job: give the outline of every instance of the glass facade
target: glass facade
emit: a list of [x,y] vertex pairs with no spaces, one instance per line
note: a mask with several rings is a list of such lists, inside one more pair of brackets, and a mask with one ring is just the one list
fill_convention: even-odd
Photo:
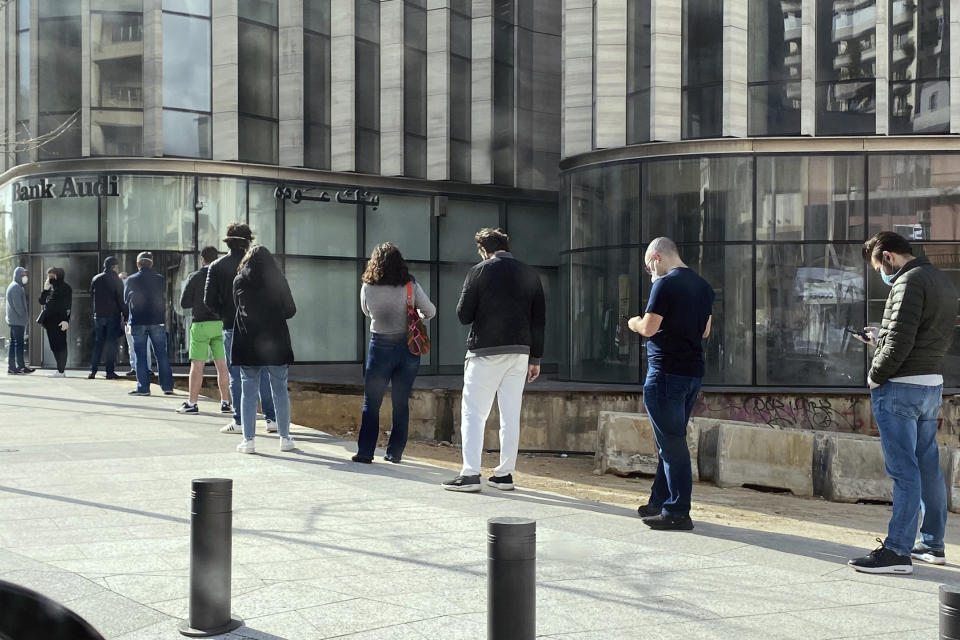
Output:
[[125,156],[140,156],[143,152],[143,25],[142,0],[129,0],[121,3],[96,0],[91,4],[90,30],[91,48],[91,124],[90,155]]
[[[560,378],[578,381],[639,384],[646,372],[644,346],[638,335],[626,330],[621,319],[643,313],[649,292],[649,278],[642,271],[641,258],[650,239],[665,235],[677,241],[683,261],[709,281],[716,293],[712,332],[705,344],[707,367],[705,384],[717,386],[770,387],[864,387],[867,358],[865,347],[844,332],[844,328],[879,324],[888,289],[860,257],[862,242],[880,230],[893,230],[911,239],[917,254],[925,256],[960,284],[960,154],[889,155],[857,153],[690,157],[636,160],[567,172],[561,193],[560,282],[561,333]],[[955,341],[945,363],[945,386],[960,387],[960,345]]]
[[748,131],[750,136],[800,135],[801,69],[802,0],[750,0],[748,8]]
[[308,167],[322,169],[330,169],[331,139],[331,99],[330,0],[314,0],[304,4],[304,154],[304,164]]
[[950,4],[949,0],[890,0],[890,43],[889,58],[890,80],[890,134],[941,134],[950,132]]
[[464,2],[453,2],[450,9],[450,69],[449,73],[450,83],[450,179],[466,182],[470,182],[471,130],[471,113],[472,79],[471,60],[472,42],[471,15],[470,6]]
[[163,154],[169,156],[212,158],[212,132],[211,25],[209,0],[163,0],[163,77],[162,84],[163,106]]
[[682,135],[683,139],[718,137],[722,135],[723,26],[723,0],[683,0],[682,13],[682,61],[681,65],[682,107]]
[[425,178],[427,162],[427,17],[426,2],[422,0],[404,0],[404,70],[403,93],[404,153],[404,175],[411,177]]
[[516,154],[514,128],[515,82],[515,18],[514,0],[494,0],[494,16],[493,55],[494,59],[493,98],[493,162],[494,184],[514,185],[515,159]]
[[16,8],[17,16],[17,33],[16,37],[17,57],[16,98],[16,123],[15,138],[18,143],[15,148],[15,160],[18,165],[29,161],[29,145],[21,143],[31,137],[30,114],[30,73],[31,69],[30,58],[30,0],[17,0]]
[[877,55],[876,28],[876,0],[830,0],[817,2],[816,28],[817,32],[816,50],[817,60],[816,87],[817,97],[817,135],[871,135],[876,131],[876,96],[875,83]]
[[238,43],[239,155],[239,160],[264,164],[277,164],[279,160],[279,69],[278,0],[242,0],[239,5]]
[[380,25],[379,0],[355,0],[356,21],[355,60],[355,114],[356,118],[355,137],[356,171],[379,174],[380,164]]
[[48,137],[38,148],[38,160],[50,160],[79,157],[81,153],[81,125],[82,47],[80,6],[76,3],[63,3],[56,0],[38,0],[38,65],[37,69],[38,93],[38,110],[37,135]]
[[627,9],[627,126],[626,137],[627,145],[650,141],[650,129],[651,35],[651,0],[628,0]]

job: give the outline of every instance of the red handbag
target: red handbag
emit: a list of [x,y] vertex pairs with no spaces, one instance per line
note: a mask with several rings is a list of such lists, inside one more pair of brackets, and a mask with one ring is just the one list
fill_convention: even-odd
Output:
[[421,356],[427,354],[431,348],[429,335],[422,319],[414,304],[412,282],[408,282],[406,286],[407,318],[407,342],[409,351],[415,355]]

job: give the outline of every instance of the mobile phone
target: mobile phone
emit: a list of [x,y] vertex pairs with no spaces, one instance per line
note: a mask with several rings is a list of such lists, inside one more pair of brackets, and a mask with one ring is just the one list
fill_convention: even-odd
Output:
[[844,327],[845,332],[852,334],[864,340],[869,341],[871,340],[871,336],[862,330],[858,330],[852,329],[848,327]]

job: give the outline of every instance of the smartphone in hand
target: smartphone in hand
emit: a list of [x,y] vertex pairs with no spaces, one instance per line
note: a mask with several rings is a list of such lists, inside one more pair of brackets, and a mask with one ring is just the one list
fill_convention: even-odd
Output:
[[865,342],[872,342],[872,336],[862,330],[852,329],[848,327],[844,327],[844,331],[851,334]]

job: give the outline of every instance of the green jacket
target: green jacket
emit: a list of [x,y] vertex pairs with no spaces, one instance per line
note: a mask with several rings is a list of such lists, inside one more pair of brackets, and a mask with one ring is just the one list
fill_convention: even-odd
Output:
[[869,374],[870,379],[877,384],[882,384],[894,377],[943,373],[943,359],[951,344],[957,323],[958,305],[958,292],[950,278],[932,265],[927,257],[918,257],[906,264],[896,276],[886,301],[877,347]]

